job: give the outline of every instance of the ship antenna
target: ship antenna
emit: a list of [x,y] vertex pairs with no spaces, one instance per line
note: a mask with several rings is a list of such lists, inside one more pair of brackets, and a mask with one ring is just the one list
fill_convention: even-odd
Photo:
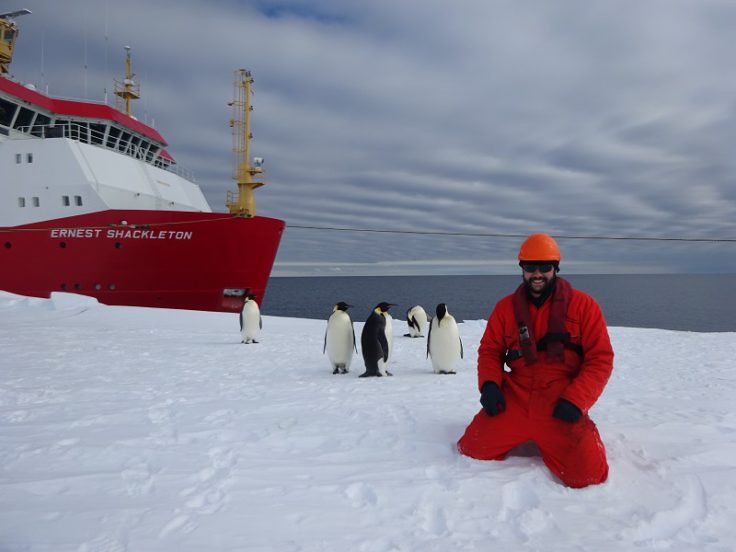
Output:
[[0,74],[4,74],[8,72],[9,66],[12,60],[14,46],[18,35],[18,31],[14,19],[19,16],[32,13],[29,9],[22,9],[17,11],[0,13],[0,36],[3,36],[0,40]]
[[126,55],[126,70],[124,82],[115,81],[115,89],[114,94],[119,97],[123,105],[118,107],[122,111],[128,115],[132,115],[131,108],[131,100],[140,98],[140,86],[134,80],[134,74],[132,71],[132,61],[130,53],[131,47],[125,45]]
[[264,183],[254,181],[254,176],[263,172],[263,158],[255,158],[251,165],[250,154],[250,142],[253,136],[250,130],[250,114],[253,109],[251,103],[252,85],[254,81],[249,70],[241,69],[235,72],[234,93],[233,101],[227,104],[233,108],[233,116],[230,120],[233,138],[233,151],[235,163],[235,171],[234,178],[238,184],[237,197],[233,197],[232,192],[228,192],[226,204],[231,214],[246,217],[254,217],[256,213],[255,199],[253,190],[264,185]]

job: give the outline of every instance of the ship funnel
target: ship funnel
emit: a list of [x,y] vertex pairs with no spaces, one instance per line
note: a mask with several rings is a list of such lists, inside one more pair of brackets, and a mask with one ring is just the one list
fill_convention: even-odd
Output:
[[32,13],[27,9],[22,9],[17,11],[0,13],[0,74],[4,74],[8,72],[8,67],[12,61],[14,45],[18,35],[18,30],[16,25],[14,19],[19,16]]

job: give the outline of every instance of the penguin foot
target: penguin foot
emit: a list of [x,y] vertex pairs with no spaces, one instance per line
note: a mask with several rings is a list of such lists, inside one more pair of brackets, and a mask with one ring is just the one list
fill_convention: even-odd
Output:
[[335,367],[332,373],[334,375],[339,373],[339,369],[336,367]]
[[390,372],[386,371],[386,374],[384,375],[388,376],[392,376],[394,375]]
[[437,373],[444,375],[448,375],[455,374],[457,373],[454,371],[445,371],[441,370]]
[[404,337],[414,337],[411,334],[407,333],[408,334],[403,334]]
[[360,378],[371,377],[379,377],[382,375],[379,373],[365,371],[367,372],[365,372],[359,376]]

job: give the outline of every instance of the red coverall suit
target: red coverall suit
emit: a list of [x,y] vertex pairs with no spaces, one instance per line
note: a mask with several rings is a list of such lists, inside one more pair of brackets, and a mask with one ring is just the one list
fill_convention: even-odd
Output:
[[[509,362],[510,373],[503,369],[506,352],[521,350],[518,325],[513,306],[513,294],[499,301],[490,317],[478,351],[478,381],[480,390],[487,381],[493,381],[500,387],[506,402],[506,409],[494,417],[482,410],[476,415],[457,444],[462,454],[481,460],[502,460],[513,447],[530,440],[538,444],[545,465],[569,487],[583,487],[605,481],[608,473],[605,449],[595,425],[587,413],[602,392],[611,374],[614,356],[603,315],[596,301],[586,293],[571,289],[570,300],[564,322],[565,331],[570,333],[569,343],[564,349],[564,362],[552,360],[546,351],[538,351],[536,362],[528,367],[524,356]],[[529,327],[537,340],[547,334],[551,300],[550,296],[539,308],[529,303]],[[570,423],[551,416],[559,398],[569,400],[583,412],[578,422]],[[569,344],[582,349],[582,357]]]

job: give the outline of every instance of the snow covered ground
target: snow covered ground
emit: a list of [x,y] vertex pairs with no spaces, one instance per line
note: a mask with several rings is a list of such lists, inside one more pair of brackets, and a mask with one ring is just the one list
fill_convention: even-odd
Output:
[[334,376],[322,351],[325,321],[266,317],[260,344],[240,345],[237,315],[104,306],[86,298],[62,294],[41,301],[0,292],[0,551],[106,552],[139,551],[382,551],[595,550],[733,551],[736,547],[736,333],[709,334],[611,327],[610,331],[617,356],[612,380],[592,413],[607,447],[612,472],[606,484],[581,490],[567,489],[551,476],[532,447],[523,447],[504,462],[480,462],[458,455],[454,444],[479,407],[475,373],[476,350],[485,321],[470,321],[459,325],[466,355],[455,376],[433,375],[423,339],[402,338],[406,323],[394,321],[393,378],[359,379],[363,360],[356,357],[351,374]]

